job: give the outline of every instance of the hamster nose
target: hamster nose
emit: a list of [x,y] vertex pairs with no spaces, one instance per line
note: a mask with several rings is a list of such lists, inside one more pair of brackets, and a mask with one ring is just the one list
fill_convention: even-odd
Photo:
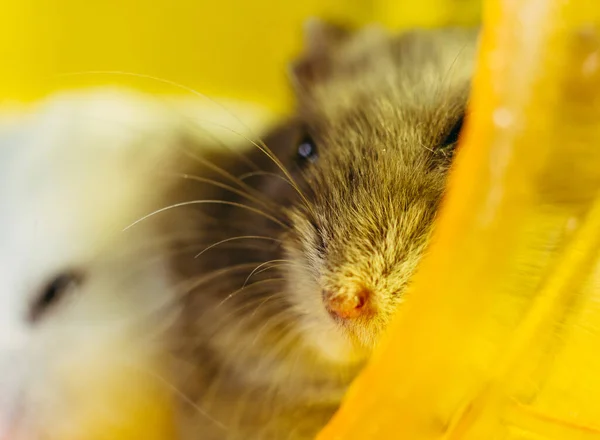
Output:
[[365,314],[367,305],[372,293],[368,288],[361,287],[354,290],[350,290],[345,292],[339,292],[325,291],[323,294],[325,305],[329,313],[337,317],[344,319],[350,319],[357,318]]

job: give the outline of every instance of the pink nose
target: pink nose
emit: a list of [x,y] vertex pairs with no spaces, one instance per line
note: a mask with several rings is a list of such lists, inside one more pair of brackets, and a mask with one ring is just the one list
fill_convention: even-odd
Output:
[[324,296],[325,305],[330,314],[343,319],[350,319],[357,318],[365,314],[369,300],[373,293],[368,289],[362,287],[355,289],[357,290],[341,293],[336,293],[329,291],[324,292],[323,298]]

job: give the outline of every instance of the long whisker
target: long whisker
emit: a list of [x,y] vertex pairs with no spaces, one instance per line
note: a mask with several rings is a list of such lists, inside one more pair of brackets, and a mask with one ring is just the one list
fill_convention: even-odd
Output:
[[255,345],[262,336],[263,332],[269,328],[280,322],[285,321],[286,317],[286,312],[290,312],[285,310],[267,320],[263,326],[259,329],[254,338],[251,345]]
[[[174,258],[189,252],[197,252],[198,249],[206,246],[206,244],[189,244],[167,250],[161,250],[145,256],[143,252],[135,252],[141,256],[137,258],[136,263],[131,269],[138,269],[144,267],[144,265],[150,265],[155,264],[159,261],[166,259]],[[234,243],[231,247],[231,249],[264,249],[261,247]]]
[[207,159],[201,156],[194,154],[189,151],[184,149],[182,153],[205,166],[230,181],[237,184],[240,188],[244,190],[249,194],[254,194],[259,197],[263,195],[255,189],[250,186],[246,183],[230,173],[223,168],[211,162]]
[[233,154],[251,168],[258,171],[261,168],[251,160],[246,155],[242,153],[239,148],[233,148],[224,142],[220,139],[214,134],[210,131],[198,124],[198,122],[211,122],[205,119],[193,119],[187,115],[183,113],[177,109],[172,110],[176,112],[186,120],[191,130],[200,132],[209,138],[219,146]]
[[60,77],[92,75],[114,75],[134,77],[156,81],[179,89],[187,92],[200,98],[208,100],[238,120],[239,123],[249,129],[243,122],[228,110],[225,106],[206,95],[189,87],[171,80],[150,75],[132,72],[122,71],[100,70],[93,70],[89,71],[67,72],[56,75]]
[[[234,309],[219,319],[219,325],[215,326],[215,331],[219,331],[219,327],[223,325],[227,326],[232,322],[231,317],[238,316],[247,309],[258,303],[262,302],[265,299],[261,296],[255,298],[245,299],[240,306]],[[258,282],[246,287],[247,291],[257,295],[269,294],[271,287],[267,285],[273,280],[268,280],[269,283],[264,283]],[[245,322],[250,321],[251,315],[244,313],[242,320],[236,319],[235,322]],[[278,295],[283,302],[285,299],[283,295]],[[259,287],[264,290],[255,289]],[[216,305],[215,309],[220,306]]]
[[[195,96],[209,101],[233,117],[238,123],[251,132],[252,131],[241,119],[219,102],[209,97],[209,96],[189,87],[171,80],[146,74],[123,71],[112,71],[93,70],[89,71],[67,72],[56,75],[59,77],[79,76],[90,75],[111,75],[126,76],[147,79],[168,85],[187,92]],[[252,167],[257,168],[257,166],[250,161]]]
[[160,213],[180,207],[203,204],[220,204],[232,206],[251,211],[264,217],[276,223],[286,229],[288,229],[287,225],[286,225],[274,217],[262,211],[252,207],[239,203],[221,200],[195,200],[175,204],[162,208],[142,217],[123,229],[123,232],[133,227],[143,221]]
[[279,259],[274,259],[262,263],[257,266],[248,276],[244,282],[242,288],[245,287],[248,282],[253,275],[260,269],[266,265],[273,263],[282,262],[289,262],[289,260]]
[[268,296],[263,300],[260,303],[254,310],[251,315],[253,317],[257,314],[260,308],[266,303],[276,297],[280,296],[280,293],[278,292]]
[[311,206],[304,194],[293,178],[291,174],[279,159],[275,155],[269,147],[260,139],[260,144],[241,133],[231,128],[217,122],[206,120],[202,121],[221,128],[239,136],[243,139],[250,143],[266,155],[283,173],[292,187],[298,194],[310,210]]
[[446,84],[448,80],[449,82],[452,71],[456,66],[456,64],[460,57],[468,46],[468,43],[465,43],[460,49],[457,53],[452,62],[449,66],[443,77],[443,78],[440,84],[440,88],[438,89],[438,93],[441,91],[442,87],[446,85]]
[[255,142],[250,139],[246,139],[250,142],[276,164],[276,165],[283,173],[290,183],[292,187],[298,194],[309,211],[312,211],[312,206],[296,182],[291,174],[283,164],[266,145],[261,140],[261,145]]
[[[153,305],[149,308],[141,311],[139,325],[147,325],[146,323],[151,322],[153,328],[149,338],[158,337],[162,337],[177,321],[177,317],[181,310],[181,305],[180,301],[181,297],[181,293],[179,294],[171,295],[165,300]],[[211,280],[220,276],[238,270],[245,269],[249,266],[246,264],[239,267],[231,267],[224,270],[214,271],[205,276],[195,280],[190,286],[180,286],[179,292],[188,292]],[[268,284],[265,281],[272,282],[280,280],[275,279],[271,279],[255,283],[246,288],[254,290],[257,287],[265,288],[264,284]],[[240,310],[252,305],[255,301],[246,301]],[[160,327],[156,327],[156,322],[161,322]],[[168,320],[166,316],[172,316]],[[262,298],[257,299],[262,301]]]
[[292,183],[283,176],[275,173],[259,170],[251,172],[250,172],[239,175],[239,176],[236,177],[241,180],[245,180],[251,177],[258,176],[267,176],[279,178],[288,184]]
[[[290,314],[288,309],[283,309],[269,317],[262,329],[263,333],[269,327],[273,327],[279,323],[284,323],[288,328],[282,333],[287,333],[294,328],[290,322],[294,322],[293,316]],[[222,325],[231,326],[231,316],[241,314],[239,313],[258,302],[258,306],[266,303],[265,298],[259,298],[255,301],[245,301],[241,307],[221,318],[219,324],[212,330],[215,334],[219,332]],[[234,321],[238,332],[243,332],[249,323],[253,328],[257,323],[254,314],[247,313],[243,313],[240,319]],[[243,358],[247,352],[249,352],[258,340],[255,337],[253,342],[244,346],[245,350],[242,350],[237,353],[238,358]],[[283,297],[279,292],[271,296],[272,298],[279,297],[280,300],[284,301]],[[269,350],[268,353],[273,354],[275,350]],[[260,333],[258,336],[262,336]]]
[[279,179],[283,181],[288,185],[289,185],[293,188],[294,187],[293,183],[283,176],[279,174],[274,173],[265,171],[253,171],[255,172],[250,172],[242,174],[237,177],[239,180],[244,181],[249,178],[257,176],[265,176],[274,177]]
[[246,191],[240,190],[231,186],[211,179],[205,178],[198,176],[186,174],[180,174],[184,179],[197,181],[203,183],[207,183],[226,190],[238,195],[263,206],[265,209],[269,209],[271,212],[275,213],[272,207],[274,204],[268,204],[261,200],[251,195]]
[[248,269],[254,267],[255,263],[240,263],[240,264],[229,266],[225,268],[217,269],[204,274],[196,278],[192,279],[188,279],[176,286],[176,290],[182,294],[186,294],[205,283],[210,281],[223,275],[240,270]]
[[303,267],[295,262],[288,261],[286,262],[282,262],[278,264],[273,264],[256,272],[256,275],[267,271],[273,269],[280,267],[289,266],[298,266]]
[[275,282],[279,282],[285,280],[282,278],[278,278],[276,279],[270,279],[258,281],[248,286],[245,285],[235,291],[231,293],[227,296],[219,303],[217,304],[216,308],[217,308],[221,307],[224,303],[237,295],[245,289],[255,286],[261,285],[267,283]]
[[[191,280],[187,280],[177,286],[173,286],[173,295],[169,295],[165,300],[151,306],[145,310],[141,310],[142,314],[138,315],[146,322],[149,320],[153,322],[163,322],[167,329],[175,320],[167,320],[170,322],[164,322],[168,312],[179,313],[180,301],[183,296],[205,283],[226,274],[240,270],[245,270],[254,265],[246,263],[233,266],[223,269],[213,271]],[[164,329],[155,329],[156,335],[162,335]]]
[[[288,362],[288,360],[293,351],[289,351],[290,346],[293,346],[294,340],[298,339],[299,335],[297,328],[293,325],[294,321],[293,317],[288,314],[285,311],[279,314],[283,319],[281,320],[290,320],[286,323],[286,327],[284,333],[277,343],[269,348],[269,355],[273,358],[282,356],[282,360]],[[304,351],[301,350],[296,350],[296,361],[300,358]],[[293,372],[295,369],[295,362],[292,368],[286,367],[286,370]],[[288,352],[284,353],[287,348]]]
[[194,402],[183,392],[176,386],[157,373],[152,371],[148,371],[146,372],[159,380],[179,397],[187,404],[194,408],[198,413],[212,422],[220,428],[224,430],[228,430],[227,426],[226,426],[221,422],[216,419],[199,406]]
[[210,245],[200,252],[193,258],[198,258],[207,251],[221,244],[226,243],[237,240],[249,239],[266,240],[277,242],[281,243],[281,240],[272,237],[264,236],[255,236],[250,235],[246,236],[241,236],[228,238],[217,242]]

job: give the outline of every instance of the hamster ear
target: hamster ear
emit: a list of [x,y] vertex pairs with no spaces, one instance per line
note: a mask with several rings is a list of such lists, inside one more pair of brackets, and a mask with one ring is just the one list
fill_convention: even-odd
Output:
[[331,60],[338,48],[351,37],[352,31],[345,27],[316,18],[310,18],[304,22],[304,50],[302,55],[289,65],[289,76],[294,86],[305,87],[326,77],[329,71]]
[[308,57],[319,56],[325,56],[350,37],[352,32],[347,28],[335,23],[316,18],[309,18],[304,23],[304,38],[305,52]]

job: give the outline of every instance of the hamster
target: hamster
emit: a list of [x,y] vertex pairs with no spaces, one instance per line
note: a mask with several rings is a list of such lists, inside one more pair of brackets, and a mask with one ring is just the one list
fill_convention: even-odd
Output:
[[121,384],[126,401],[128,387],[146,374],[155,383],[162,373],[150,369],[150,358],[164,357],[169,331],[179,315],[178,304],[174,299],[174,280],[168,264],[171,231],[177,230],[176,215],[148,220],[127,228],[147,212],[164,206],[170,180],[161,178],[161,172],[170,161],[172,148],[178,137],[177,124],[154,104],[135,94],[111,89],[103,89],[91,92],[63,92],[0,126],[0,439],[22,440],[87,439],[82,423],[89,416],[103,419],[107,427],[132,416],[117,409],[127,403],[113,401],[104,391],[115,381]]
[[305,51],[289,69],[298,107],[294,116],[249,148],[245,163],[225,153],[205,157],[213,165],[198,181],[189,183],[199,194],[196,207],[217,221],[198,224],[198,239],[206,248],[179,266],[180,273],[197,281],[198,293],[189,295],[184,319],[188,336],[196,341],[187,356],[203,356],[205,369],[189,370],[187,381],[197,384],[190,398],[225,426],[225,431],[204,427],[204,439],[311,439],[336,410],[346,389],[370,355],[396,310],[409,298],[410,279],[426,249],[466,111],[478,38],[478,29],[411,30],[393,35],[375,25],[354,31],[313,19],[307,26]]

